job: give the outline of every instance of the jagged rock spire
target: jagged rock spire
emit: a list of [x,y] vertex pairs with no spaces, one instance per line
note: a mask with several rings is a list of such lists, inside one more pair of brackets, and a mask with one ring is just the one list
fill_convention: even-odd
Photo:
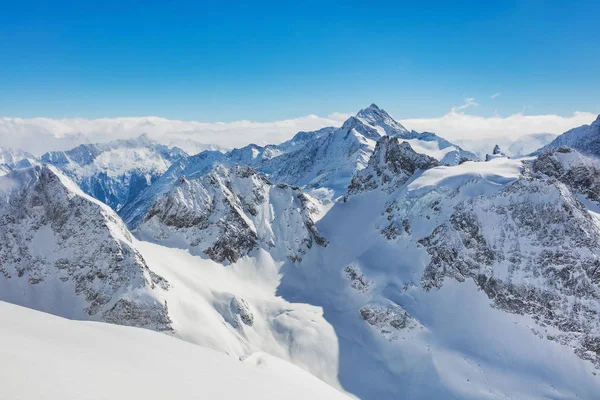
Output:
[[486,161],[490,161],[492,159],[502,157],[506,157],[506,156],[501,150],[498,144],[496,144],[493,149],[492,154],[487,154],[486,157]]

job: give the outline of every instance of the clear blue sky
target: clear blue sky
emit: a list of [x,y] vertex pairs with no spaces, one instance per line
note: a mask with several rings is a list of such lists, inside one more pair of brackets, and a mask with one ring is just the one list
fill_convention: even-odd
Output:
[[[323,116],[335,111],[352,112],[375,101],[399,118],[440,116],[472,96],[481,106],[468,109],[472,113],[504,115],[524,110],[530,114],[549,113],[567,115],[576,110],[600,112],[600,1],[413,1],[409,2],[361,1],[293,1],[289,2],[177,1],[0,1],[0,116],[83,117],[87,118],[149,115],[209,121],[274,120],[315,113]],[[501,92],[494,100],[489,96]]]

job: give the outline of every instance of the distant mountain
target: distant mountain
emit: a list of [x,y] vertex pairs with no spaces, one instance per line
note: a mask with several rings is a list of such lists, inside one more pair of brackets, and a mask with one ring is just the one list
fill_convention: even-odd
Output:
[[584,125],[570,130],[560,135],[550,143],[542,147],[534,153],[536,154],[540,154],[547,150],[563,147],[567,147],[572,148],[584,154],[600,157],[600,114],[597,119],[589,125]]
[[191,139],[173,138],[165,137],[160,143],[165,144],[170,147],[176,147],[181,149],[188,154],[192,155],[197,154],[204,151],[215,151],[224,152],[228,151],[228,149],[219,145],[202,143]]
[[78,184],[82,190],[118,211],[130,200],[147,187],[166,171],[173,162],[187,156],[184,151],[176,147],[171,148],[148,139],[147,135],[142,135],[135,139],[125,140],[119,140],[107,143],[81,145],[69,151],[49,152],[42,155],[40,161],[57,167]]
[[544,146],[545,146],[552,142],[558,135],[551,133],[538,133],[534,134],[528,134],[520,137],[514,141],[506,148],[508,155],[515,157],[528,155],[529,154]]
[[0,164],[5,164],[14,169],[30,167],[38,163],[37,159],[32,155],[19,149],[0,147]]
[[168,287],[167,282],[149,270],[144,259],[133,245],[131,235],[117,215],[107,206],[83,193],[77,186],[53,166],[37,166],[12,172],[0,178],[0,300],[6,301],[69,318],[96,320],[162,330],[171,330],[165,303],[160,299],[160,291]]

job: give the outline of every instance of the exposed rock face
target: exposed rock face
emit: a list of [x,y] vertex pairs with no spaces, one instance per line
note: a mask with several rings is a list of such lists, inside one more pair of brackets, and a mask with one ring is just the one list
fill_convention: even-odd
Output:
[[533,171],[548,177],[554,178],[570,187],[573,192],[582,194],[594,201],[600,201],[600,165],[598,161],[592,158],[585,156],[575,150],[568,148],[562,147],[542,153],[533,163]]
[[48,152],[41,156],[41,161],[56,166],[79,185],[84,192],[107,204],[116,211],[120,210],[124,205],[152,183],[169,168],[172,163],[188,155],[182,150],[175,147],[171,148],[149,140],[147,136],[143,135],[135,139],[114,141],[109,143],[82,145],[68,151],[62,151]]
[[486,161],[489,161],[495,158],[502,157],[506,157],[506,155],[502,151],[499,146],[499,145],[496,144],[493,149],[492,154],[487,154],[486,157]]
[[360,309],[360,315],[367,323],[378,329],[381,334],[389,341],[393,341],[399,339],[399,331],[407,329],[414,329],[420,325],[400,306],[392,303],[393,304],[377,305],[366,305]]
[[344,270],[345,276],[350,282],[351,287],[355,290],[361,293],[367,293],[369,290],[372,284],[361,272],[358,268],[348,265]]
[[38,166],[13,172],[0,178],[0,293],[0,299],[71,318],[99,320],[160,330],[170,330],[170,321],[165,303],[160,298],[160,291],[169,287],[165,280],[149,270],[143,258],[133,245],[130,234],[116,214],[109,208],[81,192],[74,184],[53,167]]
[[458,280],[473,279],[488,296],[495,307],[509,312],[531,316],[547,333],[546,338],[574,347],[578,355],[600,366],[600,354],[597,344],[600,340],[600,228],[587,211],[565,185],[553,179],[522,178],[495,195],[487,198],[480,197],[457,203],[448,221],[438,226],[432,234],[419,241],[432,257],[421,280],[425,289],[440,288],[446,276]]
[[426,155],[416,153],[408,142],[400,142],[399,138],[384,136],[378,141],[374,152],[369,161],[367,168],[357,173],[353,178],[348,190],[348,194],[354,194],[379,188],[391,192],[397,189],[402,185],[418,170],[424,170],[439,165],[439,162],[435,159]]
[[235,166],[231,169],[217,164],[211,172],[194,179],[183,178],[154,204],[138,229],[141,235],[148,235],[158,241],[178,241],[209,256],[213,261],[233,263],[254,249],[263,248],[278,258],[300,259],[305,252],[315,244],[324,246],[328,243],[316,230],[313,218],[319,211],[319,204],[297,188],[282,184],[273,185],[266,178],[249,167]]
[[237,316],[238,320],[238,325],[244,324],[248,326],[252,326],[254,322],[254,316],[250,309],[250,307],[244,299],[240,298],[234,296],[231,301],[230,308],[233,314]]

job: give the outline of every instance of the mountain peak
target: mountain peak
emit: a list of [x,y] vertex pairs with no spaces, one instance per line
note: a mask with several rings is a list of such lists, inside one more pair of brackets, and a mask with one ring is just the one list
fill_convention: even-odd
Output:
[[356,115],[356,117],[362,118],[366,118],[370,116],[375,116],[391,118],[388,113],[384,110],[380,108],[374,103],[371,104],[371,105],[365,108],[360,110]]
[[405,134],[409,132],[405,127],[395,120],[384,110],[380,108],[374,103],[368,107],[359,111],[356,115],[356,118],[360,119],[363,123],[367,124],[373,127],[381,127],[388,136],[396,136]]

